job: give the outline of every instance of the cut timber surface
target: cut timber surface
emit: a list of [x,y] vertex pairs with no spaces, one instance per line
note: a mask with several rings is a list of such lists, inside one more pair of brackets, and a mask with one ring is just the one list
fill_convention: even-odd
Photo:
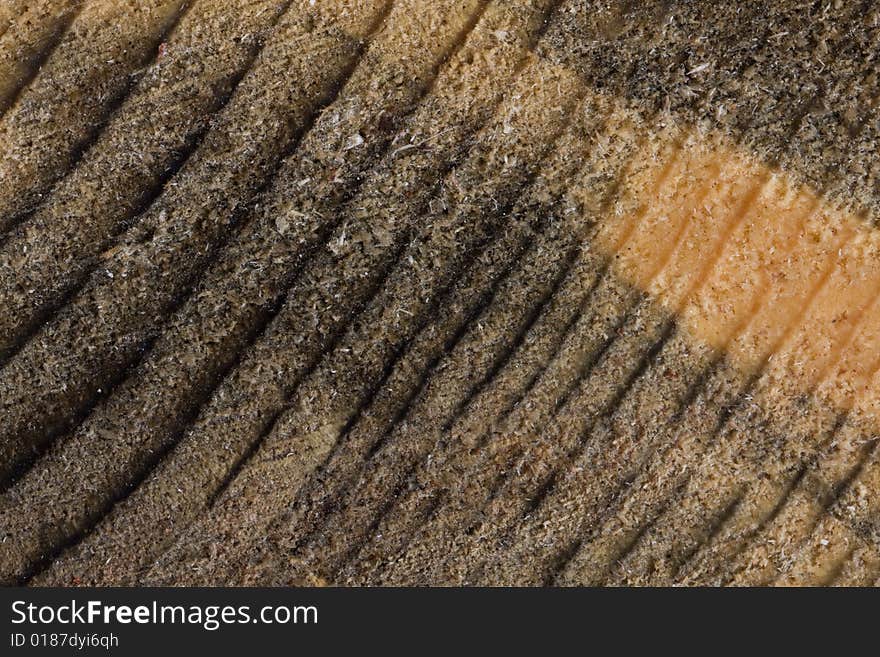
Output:
[[0,5],[0,583],[36,585],[389,585],[873,585],[880,579],[880,105],[880,5],[818,2],[727,3],[542,0],[93,0],[10,0]]

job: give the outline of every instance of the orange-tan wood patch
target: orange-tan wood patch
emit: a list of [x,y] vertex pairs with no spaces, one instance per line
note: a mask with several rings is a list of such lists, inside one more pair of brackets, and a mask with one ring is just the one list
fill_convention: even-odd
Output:
[[616,273],[656,298],[695,336],[727,354],[734,364],[749,371],[762,371],[766,381],[790,391],[817,393],[845,410],[856,409],[880,419],[880,233],[863,218],[829,204],[818,193],[795,182],[787,173],[773,170],[717,135],[671,132],[648,140],[639,155],[616,207],[598,231],[598,245],[611,256]]

